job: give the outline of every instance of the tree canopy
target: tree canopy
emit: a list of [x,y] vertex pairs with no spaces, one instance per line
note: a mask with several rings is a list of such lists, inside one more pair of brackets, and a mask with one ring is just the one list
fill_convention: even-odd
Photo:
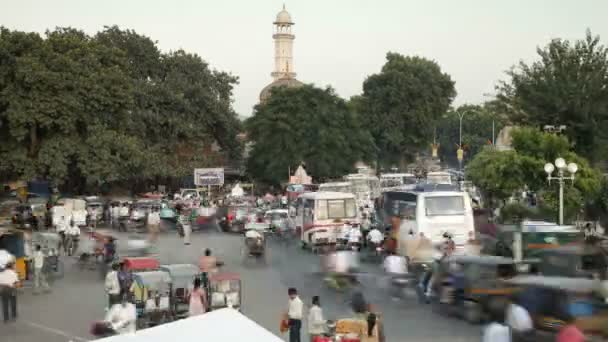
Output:
[[254,115],[246,122],[249,139],[253,144],[247,164],[247,170],[254,178],[270,184],[279,184],[287,180],[289,169],[293,170],[303,162],[309,174],[319,181],[341,176],[352,171],[356,162],[362,160],[367,162],[373,154],[373,142],[368,132],[361,126],[356,114],[350,110],[346,102],[337,96],[331,88],[322,89],[309,85],[295,88],[280,87],[273,89],[270,97],[263,103],[256,106]]
[[387,60],[380,73],[369,76],[364,82],[362,95],[356,102],[358,111],[364,124],[370,131],[378,150],[377,160],[387,166],[411,157],[420,147],[426,147],[428,143],[432,142],[433,132],[437,122],[448,109],[456,94],[454,83],[448,74],[443,72],[437,63],[420,57],[408,57],[395,53],[387,53]]
[[216,142],[234,157],[240,155],[240,148],[235,137],[239,129],[239,122],[231,106],[232,87],[237,82],[236,78],[226,73],[212,70],[199,56],[180,50],[167,53],[160,52],[154,41],[133,31],[109,26],[93,37],[73,28],[58,28],[43,35],[0,29],[0,133],[3,143],[0,147],[0,177],[47,178],[60,185],[69,180],[79,185],[162,177],[179,177],[191,173],[194,166],[205,165],[205,155],[201,151],[202,146]]
[[548,162],[552,162],[558,157],[562,157],[568,162],[578,163],[578,169],[573,183],[567,182],[565,192],[565,199],[566,217],[576,215],[582,208],[595,205],[596,201],[601,200],[602,178],[601,173],[590,165],[585,158],[581,157],[571,150],[571,146],[567,137],[543,132],[536,128],[516,128],[512,133],[512,142],[513,150],[505,151],[498,151],[491,147],[484,148],[467,166],[467,176],[488,195],[492,201],[506,201],[509,197],[526,188],[538,193],[541,207],[551,217],[555,217],[557,202],[556,194],[557,182],[548,183],[543,167]]
[[567,125],[566,134],[573,144],[576,152],[592,160],[597,160],[607,152],[606,145],[608,141],[608,49],[600,43],[600,37],[592,35],[588,30],[585,39],[572,43],[566,40],[554,39],[546,47],[537,49],[539,60],[529,64],[521,62],[507,73],[510,79],[498,85],[498,99],[509,113],[513,122],[522,125],[533,125],[539,127],[546,125]]

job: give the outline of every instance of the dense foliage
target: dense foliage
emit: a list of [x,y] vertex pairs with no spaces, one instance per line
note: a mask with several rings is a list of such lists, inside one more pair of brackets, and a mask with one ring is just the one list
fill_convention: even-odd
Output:
[[527,189],[535,192],[539,195],[540,209],[548,213],[549,217],[554,218],[557,208],[557,182],[548,183],[543,167],[548,162],[552,162],[558,157],[562,157],[568,162],[575,162],[579,166],[573,183],[567,182],[565,190],[565,205],[566,217],[572,217],[578,214],[581,209],[595,205],[601,199],[602,177],[599,171],[591,167],[587,160],[573,152],[566,137],[542,132],[534,128],[517,128],[512,133],[512,140],[513,150],[505,151],[498,151],[493,148],[489,147],[477,154],[467,167],[467,176],[484,191],[493,204],[499,204],[506,201],[512,196],[517,198],[520,191]]
[[308,85],[296,88],[281,87],[273,89],[270,97],[263,103],[256,106],[254,116],[247,121],[247,129],[250,140],[253,144],[247,166],[248,172],[255,178],[270,184],[279,184],[286,181],[289,169],[295,170],[302,161],[305,165],[308,172],[317,182],[341,176],[352,171],[355,163],[360,160],[367,161],[374,152],[373,142],[369,134],[361,125],[357,117],[344,100],[338,97],[331,88],[323,89]]
[[405,159],[410,159],[421,148],[427,148],[433,137],[433,132],[437,122],[448,109],[456,94],[454,84],[449,75],[443,73],[437,63],[420,57],[405,57],[396,53],[387,53],[387,60],[380,73],[369,76],[364,82],[362,96],[356,100],[356,105],[364,124],[370,131],[378,150],[377,159],[382,166],[390,166]]
[[163,177],[180,177],[191,173],[194,166],[203,166],[209,161],[202,148],[216,142],[233,157],[240,156],[240,148],[235,137],[239,129],[239,123],[231,107],[231,97],[236,78],[226,73],[214,71],[198,56],[181,50],[162,54],[153,40],[129,30],[110,27],[92,37],[73,28],[58,28],[43,35],[0,29],[0,176],[5,179],[41,177],[55,181],[59,185],[69,182],[75,187],[120,181],[138,181]]
[[573,143],[575,151],[593,161],[602,160],[608,151],[606,147],[608,140],[608,49],[600,43],[599,37],[587,32],[586,38],[572,43],[566,40],[556,39],[550,42],[546,47],[538,49],[539,60],[529,64],[521,62],[508,73],[510,79],[498,86],[498,98],[514,123],[522,125],[532,125],[540,128],[545,125],[567,125],[566,134]]

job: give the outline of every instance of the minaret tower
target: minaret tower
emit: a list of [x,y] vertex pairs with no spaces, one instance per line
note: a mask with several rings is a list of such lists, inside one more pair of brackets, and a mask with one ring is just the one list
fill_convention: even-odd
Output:
[[276,20],[274,23],[274,32],[273,36],[275,48],[275,65],[274,70],[271,74],[274,80],[296,78],[296,73],[294,72],[293,57],[293,43],[295,36],[292,32],[292,27],[294,24],[289,13],[285,10],[285,5],[283,5],[283,9],[277,14]]

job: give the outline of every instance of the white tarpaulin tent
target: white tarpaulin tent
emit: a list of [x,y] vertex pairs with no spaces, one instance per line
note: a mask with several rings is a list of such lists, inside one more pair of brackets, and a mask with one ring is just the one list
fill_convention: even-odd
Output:
[[236,310],[230,308],[226,308],[207,313],[199,316],[188,318],[138,331],[134,334],[129,334],[119,335],[97,340],[99,342],[166,342],[170,341],[183,342],[218,341],[245,341],[268,342],[283,342],[283,340],[248,318]]
[[238,183],[232,188],[231,192],[231,196],[234,197],[243,197],[244,195],[244,191],[242,187]]

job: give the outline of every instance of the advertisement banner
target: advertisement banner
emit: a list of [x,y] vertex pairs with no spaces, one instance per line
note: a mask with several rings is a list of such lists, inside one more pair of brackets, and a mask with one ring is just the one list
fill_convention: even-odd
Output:
[[194,169],[194,182],[196,186],[211,186],[215,185],[215,186],[224,184],[224,168],[204,168],[202,169]]

